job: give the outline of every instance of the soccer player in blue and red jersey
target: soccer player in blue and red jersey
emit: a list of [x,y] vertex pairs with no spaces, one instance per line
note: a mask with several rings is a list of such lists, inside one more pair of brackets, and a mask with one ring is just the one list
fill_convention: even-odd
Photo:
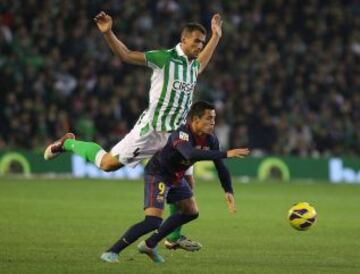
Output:
[[[108,250],[101,255],[102,260],[108,262],[118,262],[118,254],[142,235],[157,229],[149,238],[138,245],[139,252],[147,255],[157,264],[165,261],[157,252],[157,244],[170,233],[178,227],[191,221],[198,217],[198,208],[191,189],[184,178],[185,171],[197,161],[206,160],[213,160],[217,170],[221,184],[225,192],[225,197],[231,213],[236,211],[230,174],[223,162],[223,158],[243,157],[249,154],[248,148],[234,149],[220,152],[218,139],[213,132],[215,124],[215,109],[213,105],[201,101],[193,104],[188,115],[188,123],[172,133],[169,137],[166,145],[154,154],[145,168],[145,192],[144,203],[145,219],[129,228],[125,234]],[[165,201],[177,204],[180,212],[169,217],[162,223],[162,217]]]

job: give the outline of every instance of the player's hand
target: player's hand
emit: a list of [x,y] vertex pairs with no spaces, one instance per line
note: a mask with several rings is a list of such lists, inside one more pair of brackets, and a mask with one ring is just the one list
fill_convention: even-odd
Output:
[[229,150],[227,152],[227,157],[230,158],[234,158],[234,157],[238,158],[242,158],[248,155],[249,155],[250,151],[248,148],[243,148],[239,149],[235,149]]
[[95,16],[94,21],[96,22],[97,26],[102,33],[105,33],[111,30],[112,28],[113,21],[111,16],[107,15],[105,12],[101,11],[98,15]]
[[237,209],[236,211],[235,201],[234,197],[232,193],[226,192],[225,194],[225,198],[228,208],[229,212],[233,214],[234,213],[236,213]]
[[211,24],[212,33],[220,37],[222,36],[222,27],[223,21],[220,14],[217,13],[212,17]]

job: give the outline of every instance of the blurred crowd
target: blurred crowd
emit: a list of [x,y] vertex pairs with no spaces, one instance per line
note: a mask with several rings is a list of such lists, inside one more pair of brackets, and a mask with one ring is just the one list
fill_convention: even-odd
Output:
[[210,32],[210,21],[213,14],[219,12],[224,18],[223,35],[214,57],[209,66],[199,79],[195,97],[215,103],[218,112],[217,131],[222,147],[249,146],[257,155],[270,154],[308,156],[314,157],[335,155],[360,156],[360,3],[355,0],[334,1],[316,0],[233,1],[205,0],[144,0],[140,1],[122,0],[103,1],[95,0],[64,1],[58,0],[34,0],[22,1],[6,0],[0,3],[0,148],[18,148],[41,149],[48,143],[69,131],[74,131],[80,139],[93,140],[108,148],[117,143],[132,127],[147,104],[151,70],[123,63],[113,55],[92,19],[102,9],[114,17],[114,32],[130,49],[142,51],[163,48],[170,48],[178,44],[180,31],[184,23],[191,21],[201,22]]

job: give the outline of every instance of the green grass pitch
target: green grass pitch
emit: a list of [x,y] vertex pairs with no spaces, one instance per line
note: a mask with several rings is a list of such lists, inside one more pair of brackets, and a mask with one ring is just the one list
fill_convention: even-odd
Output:
[[[303,182],[291,183],[252,183],[246,184],[234,183],[235,187],[238,212],[233,215],[228,213],[221,187],[215,182],[197,182],[195,192],[200,210],[200,218],[185,227],[182,232],[192,238],[200,241],[204,247],[200,252],[190,253],[182,250],[168,251],[161,244],[159,251],[167,261],[161,265],[155,265],[146,256],[138,254],[135,243],[121,254],[120,264],[107,264],[99,261],[99,255],[116,240],[129,226],[143,218],[142,206],[143,200],[143,183],[139,181],[55,180],[36,179],[30,180],[4,179],[0,179],[0,274],[85,273],[167,273],[204,273],[208,274],[237,273],[287,273],[337,273],[360,273],[360,185],[335,185],[324,183],[311,184]],[[314,205],[318,213],[317,223],[310,231],[300,232],[291,228],[286,220],[287,210],[294,202],[307,201]]]

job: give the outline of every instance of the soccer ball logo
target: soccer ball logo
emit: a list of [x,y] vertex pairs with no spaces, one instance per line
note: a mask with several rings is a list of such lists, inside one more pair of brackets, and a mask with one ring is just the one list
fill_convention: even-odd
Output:
[[305,202],[301,202],[294,205],[289,209],[288,216],[288,220],[291,226],[296,229],[302,231],[308,230],[314,223],[316,219],[317,214],[315,208],[310,205],[309,203]]

